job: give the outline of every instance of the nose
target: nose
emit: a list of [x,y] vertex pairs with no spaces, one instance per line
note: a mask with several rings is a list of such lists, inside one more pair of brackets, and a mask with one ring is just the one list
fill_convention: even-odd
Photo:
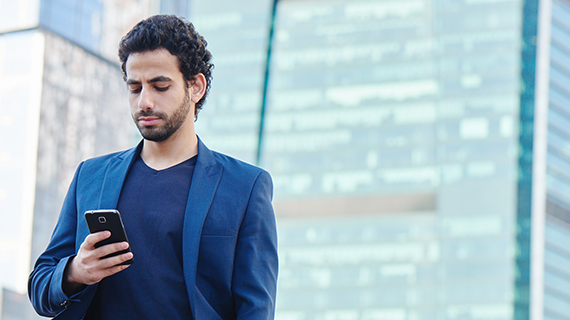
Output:
[[153,102],[152,97],[148,89],[143,87],[141,90],[139,97],[138,106],[140,110],[145,110],[143,111],[149,110],[153,108]]

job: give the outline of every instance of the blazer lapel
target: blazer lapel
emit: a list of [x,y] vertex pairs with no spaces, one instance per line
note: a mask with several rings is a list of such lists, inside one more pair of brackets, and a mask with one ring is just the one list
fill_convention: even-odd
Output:
[[198,139],[198,156],[194,171],[189,195],[184,219],[183,240],[183,263],[184,275],[192,312],[194,319],[196,315],[195,306],[195,283],[198,253],[202,228],[204,221],[213,199],[220,180],[222,175],[222,166],[216,161],[212,152]]
[[102,187],[99,202],[98,209],[116,209],[123,184],[129,169],[142,148],[142,141],[138,146],[125,152],[110,160],[110,163],[107,168]]

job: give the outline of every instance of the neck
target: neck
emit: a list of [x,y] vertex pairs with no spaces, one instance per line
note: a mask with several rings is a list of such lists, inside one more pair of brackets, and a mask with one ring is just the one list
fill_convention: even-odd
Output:
[[188,132],[179,129],[179,130],[166,140],[161,142],[150,141],[145,139],[141,153],[141,157],[146,165],[156,170],[162,170],[173,166],[185,161],[190,158],[198,154],[198,140],[194,131]]

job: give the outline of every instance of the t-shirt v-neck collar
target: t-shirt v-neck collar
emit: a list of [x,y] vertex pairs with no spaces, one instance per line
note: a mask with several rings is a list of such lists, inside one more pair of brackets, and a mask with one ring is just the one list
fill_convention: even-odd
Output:
[[176,169],[176,168],[184,166],[194,166],[196,162],[197,158],[197,155],[194,156],[190,158],[172,166],[162,169],[158,170],[151,167],[147,165],[140,155],[139,154],[139,159],[138,159],[143,165],[144,170],[152,173],[157,174],[165,172]]

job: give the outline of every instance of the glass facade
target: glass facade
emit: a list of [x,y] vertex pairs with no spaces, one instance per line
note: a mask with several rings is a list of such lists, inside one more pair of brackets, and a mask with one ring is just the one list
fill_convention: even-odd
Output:
[[250,163],[256,163],[257,157],[262,106],[269,33],[269,27],[271,20],[272,1],[266,0],[227,1],[223,0],[190,2],[189,20],[193,22],[196,28],[208,41],[208,48],[212,52],[215,68],[213,72],[214,82],[203,111],[199,113],[196,130],[210,148],[226,153]]
[[570,251],[567,244],[570,239],[570,229],[567,223],[562,225],[560,222],[556,221],[547,221],[545,236],[545,251],[544,302],[544,309],[545,319],[566,319],[570,311],[570,271]]
[[77,1],[71,0],[42,0],[40,10],[40,25],[45,28],[93,52],[98,52],[100,48],[101,36],[103,5],[102,0],[81,0]]
[[545,246],[544,259],[544,319],[552,320],[567,319],[570,312],[570,250],[568,246],[570,239],[570,146],[568,142],[570,138],[570,3],[566,1],[554,0],[552,4],[552,11],[550,57],[550,78],[548,114],[548,132],[546,182],[547,201],[546,206]]
[[64,38],[81,47],[93,54],[101,56],[110,61],[118,63],[117,51],[120,39],[138,22],[151,14],[160,12],[160,8],[169,8],[166,3],[158,0],[132,0],[126,1],[104,0],[37,0],[39,14],[36,13],[41,27]]
[[522,1],[483,2],[431,1],[284,1],[278,1],[260,163],[272,173],[275,184],[275,205],[279,226],[281,266],[277,319],[512,319],[514,315],[517,195],[518,169]]

